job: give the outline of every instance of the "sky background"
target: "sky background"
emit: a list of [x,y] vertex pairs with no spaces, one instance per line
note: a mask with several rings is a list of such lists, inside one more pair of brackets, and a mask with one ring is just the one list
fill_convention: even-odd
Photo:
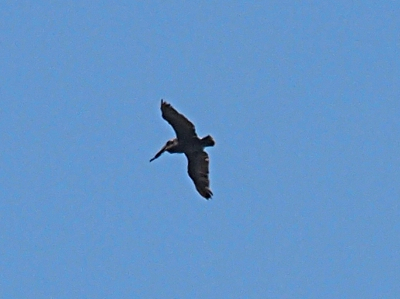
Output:
[[[0,9],[0,298],[378,298],[400,298],[400,6],[398,1],[288,1],[84,1],[1,1]],[[208,148],[213,199],[207,202],[196,191],[186,171],[186,157],[167,154],[150,164],[149,160],[175,132],[160,116],[160,98],[165,99],[194,123],[200,136],[210,134],[217,140],[214,148]]]

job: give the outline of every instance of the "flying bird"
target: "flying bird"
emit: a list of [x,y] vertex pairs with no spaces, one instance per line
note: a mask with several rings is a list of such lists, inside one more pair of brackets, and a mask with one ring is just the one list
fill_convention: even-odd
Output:
[[209,135],[203,138],[199,138],[196,133],[194,124],[177,111],[168,103],[162,100],[161,101],[161,108],[162,116],[173,128],[176,134],[176,138],[169,140],[155,156],[149,161],[151,162],[161,156],[166,151],[170,153],[183,153],[186,155],[188,162],[188,172],[189,176],[193,181],[197,190],[203,198],[210,199],[213,194],[209,186],[209,156],[204,150],[205,147],[210,147],[215,145],[214,139]]

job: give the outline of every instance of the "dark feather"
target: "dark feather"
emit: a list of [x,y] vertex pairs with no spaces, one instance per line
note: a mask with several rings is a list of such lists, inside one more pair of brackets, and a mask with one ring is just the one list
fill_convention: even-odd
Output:
[[209,187],[210,183],[208,173],[209,175],[209,158],[208,154],[204,151],[194,151],[196,152],[184,153],[187,157],[188,161],[188,173],[190,177],[193,181],[198,192],[206,199],[210,199],[213,194]]
[[178,112],[168,103],[161,100],[161,106],[162,116],[173,128],[179,140],[189,140],[197,136],[193,123],[189,121],[186,117]]

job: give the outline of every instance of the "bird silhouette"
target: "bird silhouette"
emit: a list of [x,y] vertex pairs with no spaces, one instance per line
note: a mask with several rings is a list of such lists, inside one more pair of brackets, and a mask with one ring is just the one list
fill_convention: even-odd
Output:
[[168,103],[162,100],[161,101],[161,108],[162,116],[173,128],[176,134],[176,138],[167,141],[165,145],[161,149],[150,161],[151,162],[161,156],[166,151],[170,153],[183,153],[186,155],[188,162],[188,173],[200,195],[207,199],[211,198],[213,194],[210,188],[209,173],[209,156],[204,150],[205,147],[210,147],[215,145],[214,139],[209,135],[203,138],[199,138],[196,133],[194,124],[176,110]]

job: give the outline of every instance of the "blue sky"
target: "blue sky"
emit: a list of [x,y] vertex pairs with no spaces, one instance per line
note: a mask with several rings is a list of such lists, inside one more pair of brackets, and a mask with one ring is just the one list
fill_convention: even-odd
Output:
[[[0,5],[0,229],[0,298],[400,298],[400,123],[400,37],[399,4],[395,1],[212,1],[90,2],[3,1]],[[198,195],[186,172],[185,156],[167,154],[150,164],[149,160],[174,133],[161,116],[159,108],[162,97],[195,123],[200,136],[212,134],[217,146],[208,149],[213,200],[206,201]]]

